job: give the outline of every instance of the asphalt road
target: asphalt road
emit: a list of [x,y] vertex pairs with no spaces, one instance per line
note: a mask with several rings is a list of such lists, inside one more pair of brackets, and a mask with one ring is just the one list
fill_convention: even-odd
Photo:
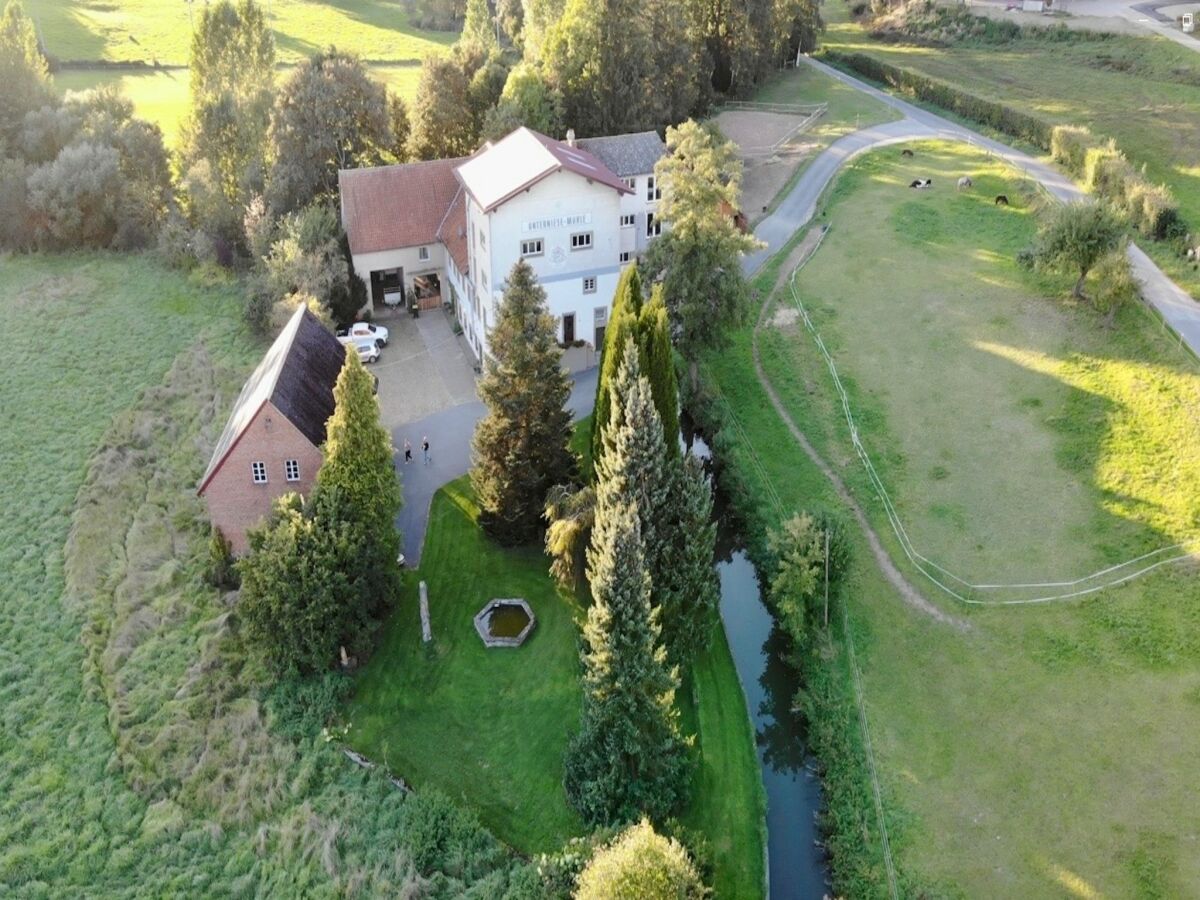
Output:
[[[1051,195],[1064,203],[1087,199],[1087,195],[1058,170],[1026,154],[889,94],[814,59],[805,58],[807,64],[847,85],[870,95],[899,111],[904,119],[856,131],[836,141],[813,161],[775,211],[758,225],[754,233],[767,247],[743,260],[746,273],[754,272],[771,256],[782,248],[793,234],[812,219],[820,196],[841,167],[861,153],[885,145],[923,139],[942,139],[963,141],[989,151],[1042,184]],[[1130,244],[1129,256],[1146,300],[1154,306],[1194,352],[1200,355],[1200,305],[1166,276],[1135,244]]]

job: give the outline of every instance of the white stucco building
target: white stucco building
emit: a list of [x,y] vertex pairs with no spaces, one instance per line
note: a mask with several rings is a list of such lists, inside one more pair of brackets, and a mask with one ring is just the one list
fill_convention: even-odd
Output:
[[600,345],[620,269],[637,259],[662,226],[654,217],[661,194],[654,182],[653,168],[666,149],[655,132],[575,141],[571,133],[561,142],[522,127],[468,158],[343,171],[339,175],[343,219],[356,271],[369,286],[372,303],[408,301],[429,308],[453,299],[456,317],[475,353],[481,358],[487,353],[487,336],[509,272],[518,259],[526,258],[547,294],[550,311],[558,319],[559,341]]

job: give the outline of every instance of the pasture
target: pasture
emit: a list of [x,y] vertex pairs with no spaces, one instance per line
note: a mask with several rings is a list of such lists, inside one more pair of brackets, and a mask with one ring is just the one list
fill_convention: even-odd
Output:
[[[46,50],[56,60],[79,62],[140,62],[150,65],[188,65],[193,23],[200,14],[201,5],[177,0],[40,0],[27,6]],[[392,62],[419,61],[428,54],[441,52],[457,38],[456,32],[423,32],[410,24],[403,0],[349,0],[335,3],[304,0],[264,0],[262,5],[275,36],[276,49],[280,62],[295,62],[332,45],[354,52],[366,60]]]
[[[108,68],[62,70],[54,75],[54,85],[60,91],[83,91],[112,84],[133,103],[136,115],[160,126],[167,148],[177,148],[180,128],[190,109],[189,74],[186,68],[151,70],[124,70]],[[414,64],[370,64],[367,68],[373,77],[387,85],[388,91],[410,101],[415,94],[421,66]],[[293,67],[283,66],[276,71],[276,83],[280,84],[289,77]]]
[[[964,42],[938,48],[874,41],[862,26],[850,20],[846,4],[839,2],[822,8],[828,25],[822,45],[846,52],[857,52],[946,81],[975,95],[1004,103],[1053,123],[1085,125],[1098,134],[1112,137],[1137,167],[1144,167],[1151,180],[1168,185],[1194,230],[1200,227],[1200,55],[1165,38],[1110,35],[1101,41],[1082,35],[1071,41],[1051,44],[1028,38],[995,47]],[[1154,254],[1156,261],[1194,295],[1200,294],[1200,275],[1163,252]]]
[[[920,144],[910,160],[897,147],[863,156],[839,178],[826,200],[830,233],[796,282],[847,387],[861,437],[913,543],[927,557],[973,583],[1065,581],[1163,547],[1200,538],[1200,372],[1141,306],[1126,310],[1110,332],[1091,311],[1068,302],[1066,280],[1026,273],[1012,259],[1033,235],[1036,194],[993,160],[958,145]],[[924,595],[963,623],[962,629],[939,623],[906,604],[882,577],[859,537],[847,599],[863,677],[869,721],[901,880],[953,896],[1186,896],[1200,891],[1200,864],[1189,843],[1200,821],[1188,787],[1197,757],[1188,736],[1200,726],[1200,566],[1184,562],[1075,600],[1026,606],[969,606],[944,595],[908,565],[851,443],[824,360],[783,294],[773,296],[758,340],[764,372],[790,415],[849,486],[900,567]],[[708,367],[745,432],[732,441],[753,450],[762,468],[747,477],[771,482],[787,510],[841,504],[795,444],[755,378],[748,329]],[[972,601],[1067,592],[1063,590],[968,593]],[[967,172],[975,190],[958,194],[953,183]],[[915,192],[908,182],[931,176],[933,188]],[[991,204],[998,192],[1014,200],[1007,210]],[[774,273],[768,268],[757,285],[770,292]]]

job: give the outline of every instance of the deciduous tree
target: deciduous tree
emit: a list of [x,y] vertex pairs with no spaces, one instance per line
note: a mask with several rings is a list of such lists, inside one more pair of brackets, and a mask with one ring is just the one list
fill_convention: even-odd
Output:
[[743,320],[748,306],[748,289],[741,267],[742,255],[762,245],[751,235],[742,233],[733,217],[739,208],[742,167],[732,143],[721,138],[714,129],[689,120],[679,127],[667,129],[667,153],[656,165],[656,176],[664,191],[658,214],[670,228],[651,245],[645,264],[650,277],[662,277],[664,297],[670,315],[675,346],[689,363],[693,390],[696,386],[698,361],[703,351],[724,345],[729,331]]
[[266,174],[268,143],[267,139],[274,91],[275,47],[261,7],[251,0],[243,0],[235,5],[227,0],[204,6],[193,33],[190,64],[190,111],[181,131],[185,169],[203,161],[208,166],[211,182],[219,191],[229,208],[219,222],[196,223],[215,231],[227,231],[239,222],[241,211],[254,193],[261,192]]
[[371,78],[359,58],[331,48],[301,64],[280,90],[272,119],[271,138],[274,161],[270,175],[268,193],[271,207],[277,214],[296,210],[315,199],[337,192],[337,170],[381,163],[390,146],[389,112],[385,87]]
[[15,140],[25,115],[51,103],[53,95],[46,61],[39,51],[35,29],[20,0],[9,0],[0,16],[0,84],[3,88],[0,92],[0,144]]
[[494,538],[507,546],[533,540],[541,524],[547,493],[552,486],[569,482],[574,473],[575,460],[570,450],[571,414],[566,405],[572,387],[562,367],[556,339],[556,324],[547,309],[545,295],[528,264],[521,259],[511,270],[495,324],[489,336],[489,350],[478,392],[489,410],[479,422],[474,435],[471,477],[481,507],[480,524]]
[[1058,207],[1050,215],[1040,231],[1034,246],[1034,257],[1037,264],[1047,268],[1071,271],[1077,274],[1072,294],[1078,299],[1087,300],[1084,290],[1087,275],[1099,261],[1119,247],[1124,229],[1117,215],[1103,203],[1080,202]]
[[575,900],[704,900],[708,895],[698,871],[684,847],[675,840],[658,834],[645,818],[639,823],[628,828],[609,844],[597,851],[578,879]]
[[452,57],[430,55],[423,61],[417,89],[410,111],[409,159],[426,160],[465,156],[475,151],[479,125],[472,107],[470,78]]

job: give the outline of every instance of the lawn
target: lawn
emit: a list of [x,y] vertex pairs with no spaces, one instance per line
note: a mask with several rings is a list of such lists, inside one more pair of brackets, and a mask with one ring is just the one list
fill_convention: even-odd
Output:
[[[487,827],[522,853],[549,852],[587,829],[567,805],[562,785],[562,759],[569,736],[577,729],[581,700],[578,653],[578,622],[585,614],[575,596],[558,588],[549,576],[547,560],[538,548],[500,549],[477,528],[478,510],[466,477],[443,488],[434,498],[421,566],[408,577],[406,600],[389,622],[380,647],[360,676],[349,715],[351,744],[411,782],[418,790],[433,784],[476,812]],[[763,799],[749,718],[723,632],[716,631],[712,648],[696,661],[688,683],[679,695],[685,726],[697,735],[698,763],[691,802],[681,820],[709,838],[719,896],[738,897],[759,895],[763,881]],[[537,626],[521,649],[485,649],[471,619],[492,598],[523,597],[537,616]],[[417,583],[427,581],[434,640],[430,649],[421,646]]]
[[[381,645],[358,679],[355,701],[349,712],[351,743],[416,786],[438,785],[458,801],[475,809],[485,825],[523,853],[553,852],[567,837],[583,833],[584,826],[567,806],[561,783],[563,754],[568,737],[577,727],[581,701],[576,650],[578,605],[571,594],[557,590],[540,547],[504,550],[487,538],[477,525],[478,510],[466,478],[451,483],[434,497],[421,567],[408,575],[405,601],[390,621]],[[520,649],[487,649],[474,629],[473,617],[491,598],[524,597],[538,620],[534,631]],[[433,638],[431,650],[421,644],[417,582],[427,581]]]
[[[859,52],[938,78],[978,96],[1000,101],[1054,123],[1084,124],[1100,135],[1111,136],[1137,166],[1144,166],[1151,180],[1169,185],[1192,228],[1200,227],[1200,55],[1162,37],[1110,36],[1103,40],[1089,40],[1083,35],[1071,42],[1050,44],[1032,39],[999,46],[982,46],[965,43],[935,48],[873,41],[861,26],[848,20],[846,3],[836,2],[822,9],[829,26],[823,38],[823,46],[847,52]],[[1172,271],[1195,294],[1200,293],[1200,276],[1179,266]]]
[[[98,68],[62,70],[54,75],[54,85],[60,91],[81,91],[112,84],[133,103],[136,115],[160,125],[168,148],[176,147],[181,124],[189,112],[189,72],[183,68],[144,71]],[[389,91],[409,101],[415,94],[421,66],[414,64],[370,64],[368,68],[373,77],[387,85]],[[282,83],[293,69],[283,66],[276,73],[277,83]]]
[[[1002,211],[984,201],[994,193],[1030,197],[1012,175],[966,147],[922,144],[915,160],[903,160],[897,148],[864,156],[840,178],[828,198],[829,236],[799,279],[800,290],[847,385],[861,434],[918,551],[972,581],[1066,580],[1167,544],[1200,537],[1200,373],[1141,307],[1123,313],[1110,333],[1091,312],[1068,303],[1064,281],[1027,274],[1012,261],[1035,227],[1024,200]],[[1189,788],[1197,759],[1189,737],[1200,725],[1200,582],[1195,565],[1164,568],[1132,583],[1071,602],[1031,607],[967,608],[943,596],[908,566],[900,566],[926,595],[967,623],[964,633],[935,623],[907,606],[883,579],[858,539],[849,602],[873,739],[901,882],[962,896],[1189,896],[1200,892],[1200,863],[1190,844],[1200,820]],[[766,373],[795,421],[843,475],[899,563],[903,558],[854,454],[823,363],[804,327],[775,317],[759,338]],[[732,442],[752,447],[787,509],[838,502],[783,428],[754,377],[747,331],[708,365],[747,435]],[[935,191],[915,192],[903,186],[919,171],[934,178]],[[975,176],[975,192],[960,196],[950,186],[963,171]]]
[[[141,61],[148,64],[185,65],[189,62],[193,17],[200,16],[200,6],[174,0],[40,0],[27,6],[49,55],[64,61]],[[294,62],[333,44],[369,60],[393,62],[419,60],[431,52],[440,52],[457,38],[457,33],[421,31],[410,24],[403,0],[343,0],[339,2],[316,2],[312,0],[267,0],[262,4],[274,34],[279,61]]]

